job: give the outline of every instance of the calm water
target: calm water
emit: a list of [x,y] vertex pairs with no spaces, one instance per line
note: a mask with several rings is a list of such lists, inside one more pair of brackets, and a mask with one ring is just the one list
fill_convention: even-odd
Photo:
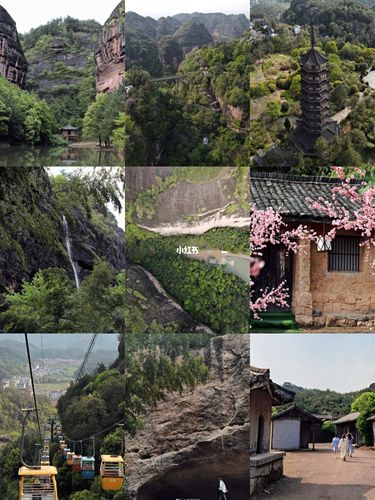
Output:
[[97,151],[93,149],[70,149],[66,147],[35,147],[24,145],[9,146],[7,145],[0,145],[0,167],[11,166],[9,167],[24,166],[63,166],[67,165],[76,166],[122,166],[125,162],[116,151]]
[[216,249],[209,249],[207,250],[201,250],[196,254],[187,255],[189,257],[203,261],[208,264],[213,265],[221,265],[224,271],[235,274],[248,283],[250,282],[250,258],[245,256],[229,253]]

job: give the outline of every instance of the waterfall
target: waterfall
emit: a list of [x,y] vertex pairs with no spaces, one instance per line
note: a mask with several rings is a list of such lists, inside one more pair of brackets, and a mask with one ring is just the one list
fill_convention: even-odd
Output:
[[69,234],[69,229],[67,221],[64,215],[63,218],[63,222],[65,234],[65,240],[69,258],[74,274],[76,286],[78,290],[80,286],[80,283],[78,271],[77,266],[73,259],[71,244],[71,240]]

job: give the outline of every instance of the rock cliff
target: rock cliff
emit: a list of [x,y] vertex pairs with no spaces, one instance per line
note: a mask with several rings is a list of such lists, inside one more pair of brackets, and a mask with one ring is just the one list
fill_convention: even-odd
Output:
[[[26,181],[22,184],[17,178],[16,182],[4,181],[5,191],[1,190],[2,182],[12,167],[1,168],[0,179],[0,199],[4,199],[0,220],[0,234],[1,238],[0,251],[0,303],[2,294],[9,287],[19,291],[23,279],[29,281],[39,269],[54,267],[64,268],[74,278],[67,253],[61,209],[57,203],[53,193],[50,180],[46,172],[39,167],[23,167],[30,172],[24,174]],[[73,258],[77,262],[81,279],[87,275],[93,267],[96,259],[105,258],[118,271],[124,268],[125,255],[123,231],[117,226],[114,215],[109,212],[105,215],[95,214],[89,219],[78,203],[74,211],[68,218]]]
[[206,500],[217,500],[218,477],[223,476],[232,498],[239,500],[247,500],[249,496],[249,387],[250,382],[249,335],[228,335],[214,338],[205,352],[205,361],[210,370],[211,375],[209,381],[193,390],[186,390],[180,395],[168,396],[165,402],[158,404],[156,409],[150,409],[144,417],[144,428],[133,437],[126,437],[127,475],[126,498],[141,500],[170,500],[178,498],[200,498]]
[[9,81],[18,85],[22,88],[24,88],[26,82],[27,62],[22,49],[17,31],[16,24],[12,18],[4,8],[0,5],[0,75],[4,77]]
[[117,89],[121,85],[125,70],[125,37],[124,33],[125,29],[124,6],[122,1],[115,9],[105,24],[101,34],[100,41],[95,53],[96,73],[96,83],[98,92],[112,91]]

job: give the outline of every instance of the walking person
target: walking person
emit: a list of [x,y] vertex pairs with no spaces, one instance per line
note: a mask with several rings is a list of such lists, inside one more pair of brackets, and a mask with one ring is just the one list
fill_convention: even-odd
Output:
[[332,444],[331,444],[333,452],[334,452],[335,458],[338,458],[339,452],[339,445],[340,439],[336,433],[332,440]]
[[346,457],[348,452],[348,442],[346,436],[346,434],[344,433],[341,438],[339,442],[340,455],[340,459],[341,459],[344,461],[346,461]]
[[226,495],[228,492],[227,488],[222,478],[220,476],[219,481],[219,490],[220,494],[219,496],[219,500],[228,500]]
[[348,445],[348,456],[351,457],[353,456],[353,437],[351,433],[348,433],[347,437]]

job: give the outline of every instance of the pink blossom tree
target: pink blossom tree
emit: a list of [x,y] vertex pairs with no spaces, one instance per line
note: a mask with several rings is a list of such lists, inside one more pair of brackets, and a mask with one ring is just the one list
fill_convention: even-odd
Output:
[[[341,184],[332,188],[332,196],[330,200],[325,199],[321,197],[317,200],[307,200],[313,208],[318,210],[331,218],[332,227],[327,236],[333,239],[338,230],[352,230],[358,232],[364,240],[360,244],[366,247],[366,258],[368,258],[370,248],[375,246],[375,186],[371,184],[364,178],[366,174],[365,170],[358,168],[354,168],[350,174],[346,175],[344,167],[332,167],[336,175],[341,180]],[[371,264],[375,269],[375,259]]]
[[314,240],[318,237],[315,232],[307,228],[307,226],[300,225],[296,228],[289,229],[286,223],[282,220],[282,216],[271,207],[264,210],[259,209],[254,205],[252,205],[250,215],[250,246],[251,250],[250,271],[250,310],[253,314],[255,319],[259,319],[259,313],[266,311],[271,304],[281,307],[288,307],[287,300],[289,296],[289,292],[284,282],[272,289],[267,288],[260,291],[261,295],[255,299],[254,282],[254,277],[259,276],[265,264],[262,260],[262,252],[269,244],[274,245],[280,245],[287,250],[296,253],[303,250],[304,240]]

